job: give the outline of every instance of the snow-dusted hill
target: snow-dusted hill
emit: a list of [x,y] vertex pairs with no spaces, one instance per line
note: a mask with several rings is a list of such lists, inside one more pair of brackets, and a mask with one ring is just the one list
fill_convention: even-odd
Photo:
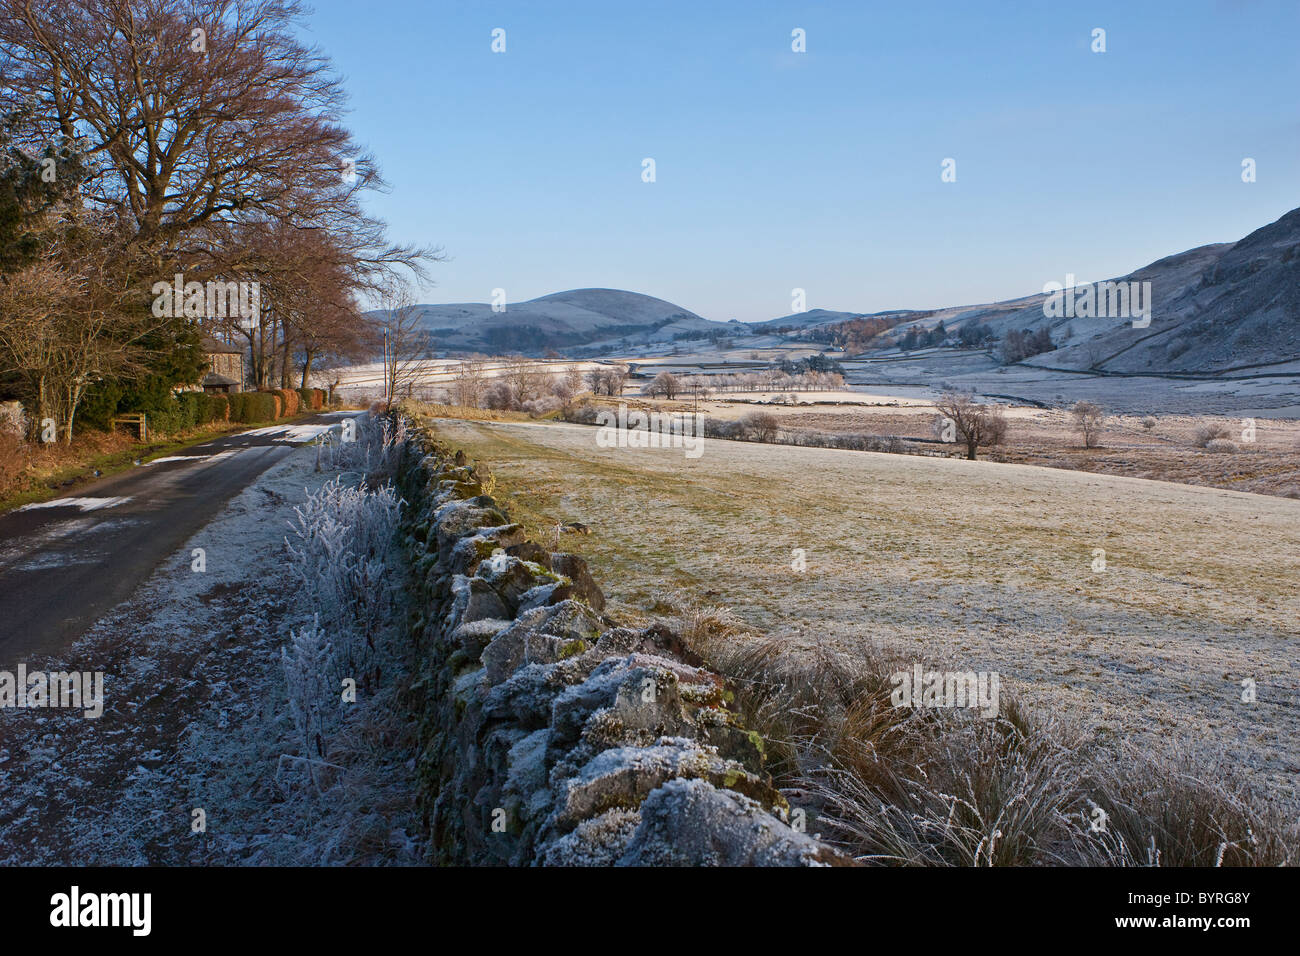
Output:
[[580,289],[556,293],[517,303],[506,301],[504,311],[495,311],[488,303],[462,303],[420,306],[422,322],[436,350],[481,351],[496,354],[510,352],[538,352],[548,348],[569,348],[597,341],[643,338],[650,335],[668,342],[679,332],[725,328],[723,323],[712,322],[676,304],[647,295],[615,289]]
[[[1136,374],[1213,373],[1300,361],[1300,208],[1234,243],[1209,244],[1171,255],[1109,282],[1149,284],[1150,324],[1135,324],[1131,316],[1064,314],[1047,314],[1044,292],[1001,302],[959,306],[930,311],[882,313],[906,317],[896,330],[931,329],[941,321],[950,333],[970,324],[987,326],[998,339],[1010,331],[1049,329],[1056,348],[1028,360],[1027,365]],[[807,312],[772,321],[752,328],[791,326],[807,329],[859,316],[840,312]],[[1086,276],[1095,291],[1104,279]],[[1043,279],[1064,284],[1066,275]],[[1077,277],[1076,289],[1082,290],[1084,277]]]

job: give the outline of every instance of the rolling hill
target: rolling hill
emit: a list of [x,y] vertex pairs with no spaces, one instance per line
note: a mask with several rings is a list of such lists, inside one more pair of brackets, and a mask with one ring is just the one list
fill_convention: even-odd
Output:
[[547,349],[567,349],[593,342],[656,338],[670,340],[677,333],[726,328],[723,323],[712,322],[670,302],[647,295],[620,290],[592,288],[555,293],[519,303],[507,303],[504,311],[495,311],[487,303],[465,303],[418,306],[423,327],[438,350],[537,353]]
[[551,348],[577,355],[649,353],[678,341],[726,338],[736,348],[750,348],[775,342],[771,332],[781,328],[795,334],[860,317],[887,317],[901,321],[896,330],[931,329],[941,321],[950,333],[972,324],[984,326],[998,339],[1013,330],[1050,330],[1055,349],[1026,360],[1027,365],[1068,370],[1139,374],[1216,374],[1300,361],[1300,208],[1234,243],[1205,245],[1163,258],[1111,282],[1150,282],[1150,326],[1136,328],[1130,318],[1045,314],[1043,291],[1012,300],[921,311],[903,310],[869,313],[817,309],[755,323],[713,322],[673,303],[636,292],[597,288],[570,290],[512,304],[497,313],[486,302],[418,306],[433,348],[441,351],[539,354]]
[[[1127,318],[1048,316],[1043,308],[1047,297],[1043,292],[1012,300],[918,312],[896,328],[901,333],[912,327],[929,330],[942,321],[950,332],[972,323],[985,326],[999,338],[1009,331],[1049,329],[1057,349],[1028,359],[1026,365],[1135,374],[1214,373],[1300,361],[1300,208],[1234,243],[1211,244],[1171,255],[1109,282],[1151,282],[1151,325],[1139,329]],[[754,326],[800,325],[806,329],[843,320],[848,313],[827,313],[824,320],[810,312]]]

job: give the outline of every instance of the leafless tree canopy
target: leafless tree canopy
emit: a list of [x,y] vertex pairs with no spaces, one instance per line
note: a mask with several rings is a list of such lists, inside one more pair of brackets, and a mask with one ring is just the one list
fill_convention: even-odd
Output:
[[1102,407],[1089,401],[1078,401],[1071,407],[1071,414],[1087,448],[1092,448],[1096,446],[1105,422],[1105,414]]
[[[13,243],[0,260],[5,306],[0,372],[19,373],[28,407],[53,414],[69,437],[79,395],[99,381],[139,375],[170,334],[144,315],[153,285],[181,273],[186,282],[257,282],[261,309],[256,317],[204,316],[205,331],[246,345],[253,387],[306,385],[314,366],[377,353],[378,335],[362,318],[360,301],[382,297],[400,276],[423,280],[438,251],[388,242],[384,224],[367,213],[361,201],[368,192],[386,188],[375,160],[342,123],[346,96],[325,55],[299,40],[303,6],[291,0],[0,0],[0,117],[22,117],[22,127],[0,166],[33,167],[45,151],[57,148],[64,186],[23,211],[42,226],[39,236],[24,224],[20,258]],[[53,366],[32,368],[78,347],[87,357],[78,369],[71,407],[51,405]],[[17,348],[37,320],[60,340],[45,347]],[[76,308],[47,294],[53,288],[99,290]],[[97,242],[102,255],[86,255]]]
[[672,373],[665,370],[659,373],[655,377],[644,389],[645,394],[652,396],[662,396],[670,400],[674,399],[682,389],[680,382]]
[[410,396],[419,377],[420,360],[426,348],[421,321],[421,313],[409,288],[403,283],[394,282],[385,288],[380,301],[380,310],[375,321],[376,331],[382,340],[385,389],[385,401],[389,403],[401,398]]
[[947,392],[935,403],[939,413],[952,422],[956,438],[967,446],[967,459],[976,460],[978,447],[1000,444],[1005,438],[1007,426],[1003,409],[996,405],[984,405],[977,403],[972,395],[952,392]]

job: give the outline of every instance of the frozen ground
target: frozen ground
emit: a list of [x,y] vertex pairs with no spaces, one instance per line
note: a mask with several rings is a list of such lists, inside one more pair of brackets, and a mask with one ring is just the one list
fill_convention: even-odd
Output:
[[[1300,768],[1300,501],[1144,480],[1020,465],[712,441],[698,460],[686,459],[681,449],[600,449],[592,427],[440,422],[442,438],[489,464],[513,508],[540,538],[559,521],[581,521],[593,529],[590,537],[566,536],[563,547],[584,553],[618,611],[633,614],[663,588],[682,587],[732,609],[756,630],[782,636],[796,647],[826,646],[850,653],[875,645],[898,647],[935,669],[998,671],[1004,687],[1037,709],[1061,714],[1108,738],[1204,753],[1222,748],[1287,801],[1296,801]],[[791,570],[795,548],[805,551],[806,572]],[[1243,703],[1243,681],[1255,681],[1257,700]]]
[[[385,723],[395,689],[391,684],[359,702],[349,732],[342,734],[338,759],[349,768],[342,787],[326,800],[312,796],[293,775],[277,774],[281,755],[295,753],[279,652],[290,629],[310,619],[285,558],[285,538],[295,505],[333,474],[314,471],[315,450],[301,447],[264,473],[163,564],[134,595],[100,621],[59,661],[26,661],[28,669],[104,671],[105,713],[99,720],[62,710],[0,710],[0,864],[285,864],[359,862],[415,863],[419,858],[407,761],[414,756]],[[203,810],[205,831],[194,833],[195,810]],[[353,745],[368,734],[388,746]],[[196,570],[194,549],[203,549],[203,570]]]

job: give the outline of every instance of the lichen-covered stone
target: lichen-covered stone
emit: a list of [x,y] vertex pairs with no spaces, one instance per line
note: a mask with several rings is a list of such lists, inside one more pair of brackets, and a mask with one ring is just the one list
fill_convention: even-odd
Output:
[[701,779],[673,779],[650,793],[640,806],[640,822],[617,866],[814,866],[841,865],[848,861],[810,837],[795,831],[765,810],[754,800]]
[[623,856],[640,822],[640,812],[630,810],[614,809],[582,822],[573,831],[541,846],[537,859],[538,865],[551,867],[576,866],[595,867],[612,866]]

